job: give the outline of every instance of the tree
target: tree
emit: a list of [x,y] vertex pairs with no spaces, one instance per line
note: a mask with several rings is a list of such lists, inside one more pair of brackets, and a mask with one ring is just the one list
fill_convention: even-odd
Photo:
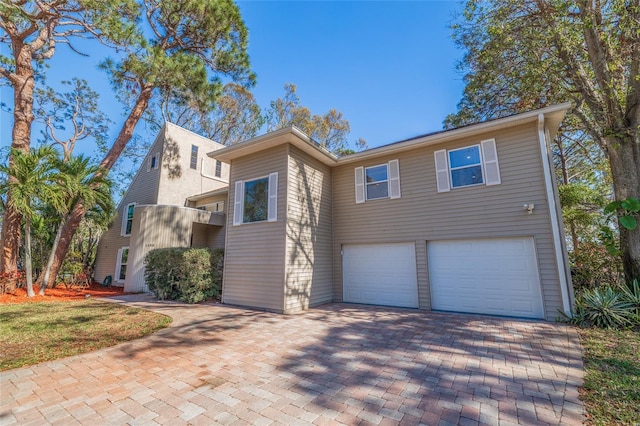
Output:
[[[28,152],[30,147],[35,83],[43,62],[53,56],[58,44],[64,44],[75,50],[73,43],[76,38],[94,37],[104,43],[117,45],[128,42],[135,33],[136,19],[139,8],[135,0],[73,1],[41,0],[36,2],[22,1],[1,1],[0,6],[0,42],[10,45],[11,56],[7,57],[0,55],[0,75],[3,79],[2,84],[7,82],[12,86],[14,94],[13,107],[12,151],[9,156],[9,166],[13,165],[14,151]],[[7,194],[7,207],[4,212],[0,240],[3,250],[0,260],[0,272],[15,272],[17,268],[21,216],[20,212],[11,207],[12,189]]]
[[[290,126],[295,126],[304,132],[326,149],[336,153],[349,152],[347,137],[350,131],[350,123],[343,118],[343,114],[335,109],[331,109],[325,115],[312,115],[310,109],[302,105],[296,92],[297,88],[295,84],[288,83],[284,85],[285,95],[271,102],[270,106],[265,113],[268,130],[271,131]],[[366,141],[360,137],[356,143],[358,150],[366,148]]]
[[34,99],[35,99],[34,118],[44,124],[43,137],[43,143],[50,143],[61,147],[64,161],[68,161],[72,155],[77,143],[88,139],[95,143],[99,149],[106,146],[109,127],[112,122],[105,113],[100,110],[98,104],[99,94],[91,89],[86,80],[74,78],[70,81],[63,81],[61,85],[70,87],[69,91],[61,94],[48,87],[41,89],[36,88]]
[[13,164],[8,166],[2,165],[3,173],[12,177],[5,183],[6,189],[12,191],[13,196],[8,201],[6,207],[21,211],[24,219],[25,265],[27,292],[29,297],[34,296],[33,281],[31,241],[31,223],[36,214],[36,207],[38,203],[48,204],[59,207],[62,203],[62,197],[57,184],[58,176],[55,166],[56,152],[50,147],[43,146],[26,153],[12,148]]
[[[607,0],[596,2],[584,0],[491,0],[486,2],[468,1],[464,10],[463,20],[454,25],[454,38],[467,52],[462,63],[466,85],[458,113],[445,121],[448,127],[505,115],[568,100],[574,104],[572,112],[580,126],[600,148],[608,161],[615,198],[619,202],[640,197],[640,30],[640,0]],[[628,282],[640,275],[640,228],[630,229],[620,225],[619,237],[625,276]],[[618,220],[623,216],[620,210]]]
[[240,84],[232,82],[225,84],[213,110],[208,109],[202,110],[198,107],[197,103],[184,96],[175,96],[171,93],[165,93],[147,110],[146,119],[157,131],[161,128],[164,122],[168,121],[206,137],[224,145],[230,145],[244,141],[255,136],[263,125],[264,121],[261,110],[252,93]]
[[57,277],[51,273],[55,258],[55,254],[61,238],[64,223],[76,204],[80,202],[90,211],[97,206],[99,211],[106,212],[113,212],[113,203],[110,191],[110,182],[100,171],[99,167],[91,164],[88,158],[81,156],[67,158],[62,161],[57,161],[57,167],[59,171],[57,184],[62,196],[62,201],[58,203],[56,210],[59,216],[58,226],[47,263],[44,269],[40,287],[40,294],[44,295],[46,286]]
[[[135,127],[145,112],[154,93],[159,94],[169,94],[184,99],[188,97],[201,110],[213,109],[222,89],[221,75],[247,86],[254,85],[255,75],[250,71],[247,49],[248,33],[237,6],[230,0],[194,0],[187,2],[175,0],[144,0],[142,4],[150,35],[139,43],[126,46],[126,53],[121,60],[106,59],[100,67],[107,72],[122,102],[129,107],[127,116],[113,144],[100,163],[101,173],[106,174],[113,166],[132,137]],[[69,248],[72,238],[88,209],[81,200],[75,206],[64,223],[60,240],[51,271],[52,276],[56,275]]]

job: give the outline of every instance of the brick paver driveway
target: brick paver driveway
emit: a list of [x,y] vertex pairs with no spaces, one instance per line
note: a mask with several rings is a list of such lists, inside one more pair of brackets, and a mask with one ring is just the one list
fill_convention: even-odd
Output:
[[0,424],[170,424],[448,424],[580,424],[583,420],[583,407],[577,396],[583,378],[579,341],[574,329],[550,323],[339,304],[328,305],[297,315],[286,316],[216,305],[190,306],[152,302],[136,303],[173,316],[173,326],[149,337],[115,347],[36,366],[1,373]]

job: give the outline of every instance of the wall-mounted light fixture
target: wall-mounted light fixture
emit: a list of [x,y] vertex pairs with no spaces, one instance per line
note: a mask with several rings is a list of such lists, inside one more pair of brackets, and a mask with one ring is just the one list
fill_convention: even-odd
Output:
[[523,210],[525,210],[530,214],[532,214],[533,211],[535,206],[534,205],[533,203],[523,204]]

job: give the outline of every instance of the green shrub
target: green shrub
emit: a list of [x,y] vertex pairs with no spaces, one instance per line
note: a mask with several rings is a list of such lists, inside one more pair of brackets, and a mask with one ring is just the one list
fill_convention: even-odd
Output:
[[576,297],[575,310],[570,317],[562,313],[562,320],[580,326],[593,326],[601,328],[619,328],[631,325],[637,324],[638,317],[634,303],[623,290],[606,287],[608,288],[584,289],[578,293]]
[[635,279],[632,283],[627,286],[622,286],[622,292],[624,300],[630,304],[631,316],[631,321],[636,325],[640,325],[640,279]]
[[604,286],[608,286],[617,287],[623,284],[623,270],[620,256],[609,254],[602,243],[591,241],[581,242],[579,251],[574,251],[569,253],[569,258],[571,266],[572,278],[573,285],[576,291],[589,288],[591,289]]
[[178,300],[190,303],[196,303],[220,297],[222,278],[222,270],[224,251],[220,249],[188,248],[165,248],[150,251],[145,258],[146,269],[145,274],[145,281],[150,291],[154,293],[160,300]]

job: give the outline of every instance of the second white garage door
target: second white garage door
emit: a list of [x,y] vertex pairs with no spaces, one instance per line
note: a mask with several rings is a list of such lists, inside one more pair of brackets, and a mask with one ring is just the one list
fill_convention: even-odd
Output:
[[533,238],[505,238],[497,239],[429,242],[427,246],[432,309],[439,310],[534,318],[544,318],[543,305]]
[[400,243],[396,244],[354,245],[343,246],[343,298],[345,302],[414,308],[418,308],[418,299],[415,248],[415,243]]

